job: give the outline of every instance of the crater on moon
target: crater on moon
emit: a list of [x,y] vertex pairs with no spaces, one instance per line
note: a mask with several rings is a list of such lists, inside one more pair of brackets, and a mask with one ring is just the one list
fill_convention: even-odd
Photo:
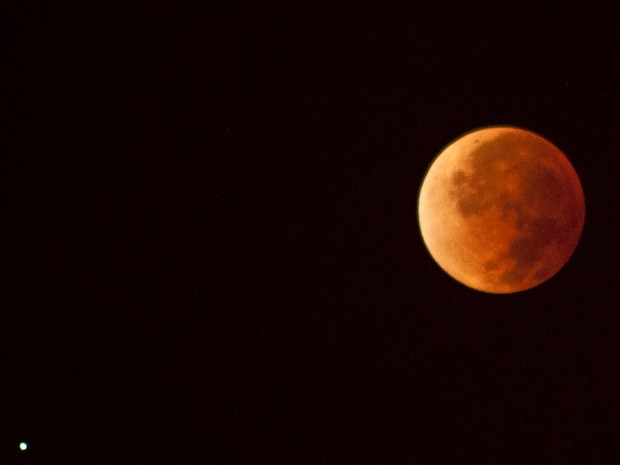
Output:
[[538,135],[521,129],[505,127],[483,129],[462,137],[450,145],[437,157],[424,180],[419,199],[419,217],[422,234],[429,251],[441,267],[456,279],[471,287],[484,291],[501,293],[518,291],[532,287],[550,278],[564,265],[575,249],[583,226],[585,209],[583,195],[577,175],[565,156],[553,145]]

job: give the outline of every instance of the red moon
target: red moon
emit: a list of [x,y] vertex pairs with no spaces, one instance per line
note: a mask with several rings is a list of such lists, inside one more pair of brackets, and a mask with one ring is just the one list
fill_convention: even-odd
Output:
[[499,294],[513,293],[535,287],[555,275],[571,257],[580,239],[585,219],[585,203],[583,191],[577,174],[566,156],[553,144],[533,132],[513,127],[489,127],[471,132],[459,138],[446,147],[434,160],[423,181],[418,200],[418,217],[422,237],[431,255],[441,268],[456,280],[469,287],[484,292]]

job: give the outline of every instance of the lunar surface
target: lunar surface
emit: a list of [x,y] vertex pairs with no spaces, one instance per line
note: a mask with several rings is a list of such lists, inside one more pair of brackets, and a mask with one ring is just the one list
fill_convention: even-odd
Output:
[[418,211],[420,228],[423,239],[434,260],[453,278],[471,288],[490,293],[513,293],[534,287],[554,276],[568,261],[579,242],[585,220],[585,202],[582,188],[576,172],[564,154],[554,145],[533,132],[511,127],[492,127],[474,131],[456,140],[444,149],[433,162],[425,177],[419,194]]

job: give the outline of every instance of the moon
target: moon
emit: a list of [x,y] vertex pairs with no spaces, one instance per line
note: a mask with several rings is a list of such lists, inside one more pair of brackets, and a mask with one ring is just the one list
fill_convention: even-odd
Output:
[[567,263],[579,243],[585,220],[585,199],[577,173],[565,155],[553,144],[534,132],[514,127],[499,126],[475,130],[457,139],[446,147],[433,161],[422,183],[418,201],[418,218],[422,238],[432,257],[442,269],[459,282],[476,290],[497,294],[514,293],[532,288],[550,279]]

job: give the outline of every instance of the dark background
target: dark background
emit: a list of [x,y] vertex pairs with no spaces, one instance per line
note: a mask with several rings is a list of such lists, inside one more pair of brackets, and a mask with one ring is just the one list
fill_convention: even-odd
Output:
[[[596,5],[516,7],[490,2],[484,7],[398,4],[283,2],[205,2],[201,5],[109,2],[103,6],[19,4],[5,18],[7,95],[12,101],[6,148],[5,272],[0,313],[1,427],[2,463],[63,464],[569,464],[613,464],[620,460],[620,322],[618,288],[618,21],[607,9]],[[580,175],[586,196],[586,224],[580,244],[570,262],[551,280],[527,292],[497,296],[473,291],[452,280],[431,260],[418,231],[416,204],[420,183],[432,159],[451,140],[476,127],[501,124],[526,127],[548,138],[565,152]],[[30,441],[28,453],[16,453],[20,440]]]

